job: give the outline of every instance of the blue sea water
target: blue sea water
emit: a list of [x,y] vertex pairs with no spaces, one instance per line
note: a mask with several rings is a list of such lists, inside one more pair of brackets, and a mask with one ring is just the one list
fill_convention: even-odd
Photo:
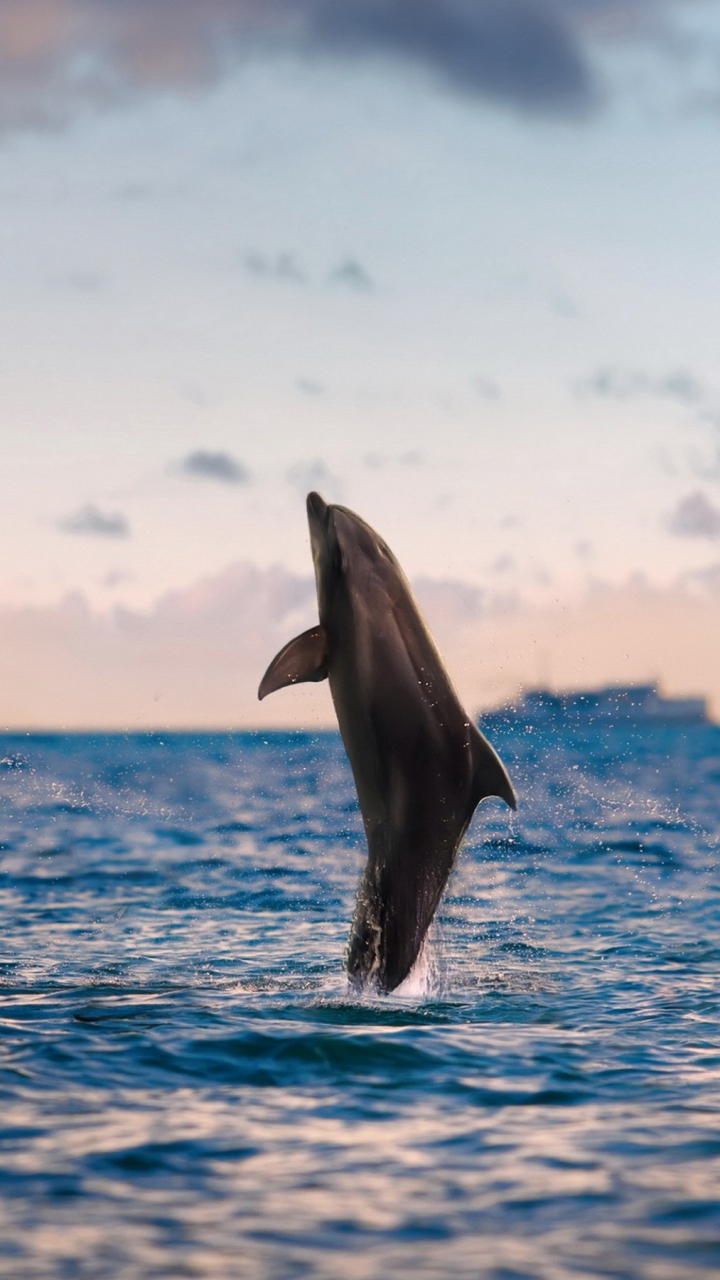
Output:
[[495,721],[488,728],[516,783],[522,804],[516,817],[491,800],[476,815],[434,931],[427,964],[402,995],[358,997],[345,983],[342,960],[364,849],[353,784],[338,736],[332,734],[72,736],[6,736],[0,740],[0,1275],[18,1278],[182,1277],[362,1280],[407,1276],[517,1278],[625,1277],[667,1280],[720,1275],[720,728],[580,724],[561,731]]

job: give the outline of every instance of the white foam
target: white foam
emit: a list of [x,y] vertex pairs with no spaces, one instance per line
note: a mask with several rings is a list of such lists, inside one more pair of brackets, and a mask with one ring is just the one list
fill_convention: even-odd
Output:
[[424,999],[436,993],[439,986],[439,971],[434,951],[430,941],[426,938],[415,962],[408,975],[392,994],[401,997],[414,1000]]

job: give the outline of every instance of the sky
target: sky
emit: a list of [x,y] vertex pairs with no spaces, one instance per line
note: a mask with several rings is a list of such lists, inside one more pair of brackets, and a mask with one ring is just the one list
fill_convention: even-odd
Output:
[[314,620],[304,496],[310,487],[357,510],[388,539],[412,580],[447,652],[462,658],[460,679],[477,705],[509,696],[523,683],[662,678],[671,691],[708,692],[720,714],[720,676],[709,652],[720,598],[720,3],[661,0],[276,0],[5,0],[0,11],[0,541],[0,670],[6,673],[0,720],[8,726],[283,722],[331,716],[325,690],[284,692],[276,709],[257,708],[253,693],[273,645]]

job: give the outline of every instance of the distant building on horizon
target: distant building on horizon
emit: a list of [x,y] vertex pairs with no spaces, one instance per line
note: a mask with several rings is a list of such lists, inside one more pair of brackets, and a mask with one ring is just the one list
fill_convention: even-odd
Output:
[[546,689],[531,689],[523,692],[517,700],[492,714],[510,716],[550,725],[570,717],[577,722],[585,721],[646,723],[673,725],[697,725],[710,723],[706,699],[702,697],[682,698],[669,698],[662,695],[655,683],[644,685],[608,686],[598,689],[556,693]]

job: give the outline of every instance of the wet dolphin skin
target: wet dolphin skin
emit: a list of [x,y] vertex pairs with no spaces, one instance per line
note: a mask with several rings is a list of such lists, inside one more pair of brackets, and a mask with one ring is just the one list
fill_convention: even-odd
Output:
[[474,810],[483,797],[498,796],[515,809],[515,792],[500,759],[463,710],[400,566],[385,542],[357,515],[310,492],[307,507],[317,588],[320,624],[286,644],[270,665],[259,687],[259,698],[287,685],[328,678],[343,741],[352,768],[368,845],[368,860],[360,886],[347,952],[347,967],[352,982],[391,992],[406,978],[418,956]]

